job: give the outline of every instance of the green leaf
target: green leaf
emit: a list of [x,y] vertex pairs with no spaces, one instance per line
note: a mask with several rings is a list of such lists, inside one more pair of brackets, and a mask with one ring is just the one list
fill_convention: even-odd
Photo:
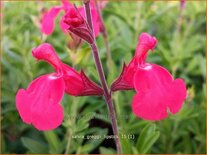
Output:
[[150,124],[146,125],[144,129],[141,132],[140,137],[139,137],[136,145],[139,151],[139,153],[147,153],[159,137],[160,133],[159,131],[156,131],[156,125],[154,124]]
[[132,145],[129,139],[125,138],[120,138],[120,140],[122,148],[123,153],[128,154],[132,154]]
[[[91,112],[92,111],[96,111],[103,108],[105,105],[103,104],[98,103],[100,102],[94,102],[96,103],[92,103],[87,106],[83,111],[82,114],[86,114]],[[96,115],[97,115],[97,114],[96,113]]]
[[90,113],[89,113],[85,115],[82,116],[77,122],[75,130],[76,133],[82,131],[87,128],[89,127],[89,122],[95,115],[96,114],[92,112]]
[[86,139],[88,139],[84,146],[82,147],[80,152],[83,153],[89,153],[95,149],[95,148],[99,146],[104,139],[104,136],[107,135],[108,131],[108,129],[93,128],[95,129],[93,130],[89,130],[90,132],[87,136],[86,134]]
[[119,19],[129,27],[132,32],[135,32],[134,26],[133,28],[130,24],[129,25],[126,19],[121,15],[115,12],[108,9],[106,9],[104,10],[106,14],[109,14],[113,16],[117,17],[117,19]]
[[4,135],[2,133],[1,138],[1,153],[5,153],[6,148]]
[[143,120],[138,121],[140,122],[134,122],[133,120],[133,122],[129,124],[129,126],[124,127],[128,130],[126,131],[130,131],[130,133],[137,133],[137,131],[141,128],[142,129],[147,123],[148,125],[148,122]]
[[48,132],[44,132],[44,135],[48,143],[49,143],[50,153],[61,153],[61,152],[63,148],[59,139],[58,138],[58,137],[54,131],[46,131]]
[[132,146],[132,150],[133,154],[139,154],[138,149],[136,147]]
[[78,123],[76,126],[75,130],[74,131],[75,133],[80,132],[89,127],[89,124],[87,123]]
[[153,17],[149,19],[149,23],[150,22],[157,20],[157,19],[162,17],[163,16],[168,12],[170,11],[175,7],[177,6],[174,5],[169,5],[167,6],[163,9],[158,11],[156,15],[152,16]]
[[24,137],[22,137],[21,140],[24,146],[33,153],[40,153],[38,154],[48,153],[48,148],[47,144],[45,144],[41,142],[39,142],[30,138]]

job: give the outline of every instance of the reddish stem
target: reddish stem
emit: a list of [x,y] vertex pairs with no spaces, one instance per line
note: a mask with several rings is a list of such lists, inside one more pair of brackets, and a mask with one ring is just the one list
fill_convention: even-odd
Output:
[[113,132],[116,138],[115,137],[115,141],[118,155],[119,154],[121,154],[121,147],[118,135],[117,120],[115,114],[115,112],[111,95],[108,89],[108,88],[105,77],[102,66],[99,55],[97,46],[96,45],[93,28],[92,21],[91,13],[90,8],[90,3],[89,5],[90,0],[83,0],[84,3],[87,20],[88,23],[93,33],[94,41],[94,43],[90,45],[92,50],[92,52],[94,59],[96,67],[97,70],[99,75],[100,81],[104,91],[104,97],[109,111],[112,124],[112,126]]

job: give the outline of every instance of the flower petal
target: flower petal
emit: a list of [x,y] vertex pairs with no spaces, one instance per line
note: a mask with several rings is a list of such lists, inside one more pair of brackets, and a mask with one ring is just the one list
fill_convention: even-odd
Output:
[[144,64],[147,57],[147,53],[149,50],[153,50],[155,47],[157,43],[157,39],[149,34],[147,33],[142,33],[139,38],[138,41],[138,43],[136,49],[135,56],[137,59],[139,64]]
[[174,114],[178,112],[182,106],[184,101],[186,98],[186,87],[185,83],[183,79],[177,79],[172,83],[169,93],[168,105],[171,113],[172,112]]
[[152,91],[146,93],[142,93],[142,92],[135,95],[132,101],[132,109],[135,115],[143,119],[148,120],[160,120],[165,118],[168,116],[167,111],[167,105],[163,102],[166,102],[159,97],[161,96],[157,94],[155,89]]
[[64,16],[62,16],[60,20],[60,27],[62,31],[66,34],[67,34],[67,30],[69,27],[64,21]]
[[177,113],[180,109],[186,96],[186,89],[185,84],[183,80],[179,79],[173,81],[173,79],[170,73],[164,68],[160,66],[153,64],[145,64],[144,66],[140,66],[137,70],[134,76],[134,85],[137,92],[137,94],[134,98],[132,104],[132,108],[136,116],[138,116],[144,119],[151,120],[158,120],[163,119],[168,116],[167,115],[167,111],[168,107],[169,109],[173,114]]
[[62,67],[62,63],[60,59],[58,57],[53,47],[48,43],[44,43],[42,44],[37,47],[32,49],[32,55],[39,60],[43,60],[47,62],[53,66],[56,70],[56,71],[60,71]]
[[37,129],[42,130],[49,130],[53,129],[57,127],[62,123],[63,117],[63,110],[59,102],[60,102],[64,94],[65,86],[63,78],[54,73],[55,74],[49,74],[41,76],[33,81],[29,86],[27,90],[20,89],[17,93],[16,98],[16,106],[19,113],[23,121],[28,124],[32,123]]
[[54,29],[54,23],[55,19],[60,11],[62,11],[60,10],[64,8],[61,6],[55,6],[51,8],[48,12],[43,15],[41,28],[41,32],[47,35],[53,34],[52,33]]
[[158,65],[154,64],[145,63],[144,66],[140,66],[137,70],[134,77],[134,86],[137,92],[145,92],[150,90],[156,87],[158,87],[158,89],[163,89],[163,87],[168,86],[173,82],[173,79],[171,74],[164,68]]
[[139,52],[140,48],[139,50],[139,45],[143,45],[146,46],[147,50],[153,50],[155,47],[157,43],[157,39],[149,34],[147,33],[141,33],[140,38],[139,36],[138,44],[136,49],[136,53],[137,51],[139,54],[140,50]]
[[27,93],[24,89],[20,89],[20,91],[19,89],[16,95],[16,106],[20,116],[25,123],[30,124],[32,120],[30,119],[32,119],[31,112],[31,107],[30,109],[31,105],[29,103],[30,98],[29,100]]

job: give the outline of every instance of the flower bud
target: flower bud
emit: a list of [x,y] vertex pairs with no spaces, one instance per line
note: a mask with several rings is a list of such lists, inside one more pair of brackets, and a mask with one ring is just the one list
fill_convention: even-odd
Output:
[[63,20],[63,22],[68,26],[68,30],[79,37],[84,40],[90,44],[92,44],[94,42],[94,38],[91,30],[84,18],[83,18],[78,10],[79,9],[73,8],[72,8],[64,15]]

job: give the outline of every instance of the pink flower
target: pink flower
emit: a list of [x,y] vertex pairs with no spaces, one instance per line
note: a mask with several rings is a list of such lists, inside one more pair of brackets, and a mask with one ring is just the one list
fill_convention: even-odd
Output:
[[186,0],[180,0],[180,8],[183,9],[184,9],[184,8],[186,4]]
[[76,8],[72,8],[74,9],[71,9],[64,15],[62,19],[65,24],[65,28],[67,25],[67,30],[68,30],[82,39],[83,39],[90,44],[92,44],[94,41],[93,34],[88,24],[83,18],[80,13]]
[[52,7],[48,12],[43,14],[43,17],[41,21],[42,22],[41,25],[41,32],[47,35],[51,35],[54,30],[54,26],[55,22],[54,24],[55,19],[60,11],[61,11],[62,7],[63,6],[54,6],[56,7]]
[[62,122],[63,118],[64,118],[62,105],[61,107],[60,102],[64,94],[65,84],[64,85],[64,80],[57,74],[49,74],[41,76],[33,81],[26,90],[22,89],[21,89],[17,92],[16,99],[16,106],[19,113],[23,121],[24,122],[28,124],[32,124],[39,130],[49,130],[57,128]]
[[[60,6],[55,6],[51,8],[48,12],[43,15],[42,21],[41,32],[47,35],[53,34],[52,33],[54,29],[54,23],[55,19],[61,10],[64,10],[65,13],[67,13],[73,8],[74,10],[74,6],[66,0],[62,0],[62,5]],[[91,2],[90,4],[91,6],[91,10],[93,21],[92,20],[94,28],[95,36],[98,36],[100,32],[100,18],[98,14],[94,5],[95,4]],[[62,17],[60,21],[60,26],[63,32],[66,33],[67,31],[67,25],[64,23]],[[81,16],[85,17],[84,7],[79,7],[78,9],[81,15]]]
[[61,62],[61,61],[56,54],[55,51],[51,45],[47,43],[43,43],[32,51],[33,56],[39,60],[43,60],[47,62],[52,65],[58,73],[59,73],[60,75],[61,73],[65,83],[65,90],[69,95],[78,96],[98,95],[102,95],[103,93],[102,89],[88,78],[82,70],[81,73],[79,73],[75,70],[69,66]]
[[153,50],[157,43],[156,37],[153,37],[146,33],[142,33],[139,38],[138,44],[136,50],[135,56],[134,57],[128,66],[124,66],[122,73],[118,79],[112,85],[112,91],[121,90],[128,88],[136,90],[136,94],[132,101],[132,109],[135,115],[146,120],[160,120],[166,118],[168,115],[168,110],[174,114],[178,112],[181,108],[184,101],[186,97],[186,89],[185,82],[179,78],[174,80],[171,74],[164,68],[156,64],[146,63],[147,54],[148,50]]
[[49,130],[57,128],[61,124],[64,117],[63,109],[60,103],[65,92],[71,95],[77,96],[96,95],[102,95],[103,93],[102,89],[97,85],[87,78],[83,71],[79,74],[72,68],[61,62],[57,55],[56,55],[55,51],[51,45],[47,43],[43,43],[32,51],[33,56],[39,60],[43,60],[49,63],[55,68],[56,72],[49,74],[43,75],[39,77],[33,81],[31,83],[26,90],[22,89],[18,90],[16,97],[16,106],[21,118],[25,123],[29,124],[33,124],[36,129],[41,130]]

